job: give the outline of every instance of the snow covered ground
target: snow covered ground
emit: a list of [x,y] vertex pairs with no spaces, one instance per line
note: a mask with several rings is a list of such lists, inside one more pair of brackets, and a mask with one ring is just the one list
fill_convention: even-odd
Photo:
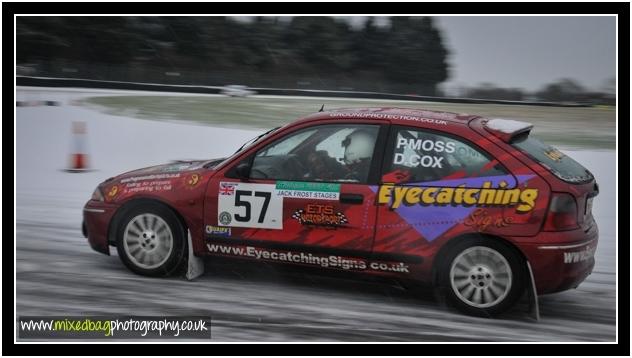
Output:
[[[229,155],[244,142],[262,131],[256,130],[217,128],[187,123],[144,120],[109,115],[75,105],[77,99],[93,96],[130,93],[121,91],[89,90],[37,90],[18,88],[17,100],[60,100],[60,106],[16,107],[16,307],[18,315],[92,315],[105,314],[168,315],[212,315],[214,340],[301,341],[323,340],[368,341],[615,341],[616,224],[615,151],[564,151],[590,169],[597,178],[601,191],[594,203],[593,211],[600,228],[600,242],[597,250],[595,271],[578,289],[540,297],[542,320],[536,323],[519,308],[500,319],[492,320],[464,316],[438,304],[430,294],[418,297],[397,287],[307,275],[296,275],[284,270],[207,262],[207,274],[193,283],[178,278],[154,279],[137,276],[125,269],[113,251],[110,257],[92,251],[80,231],[82,207],[100,181],[124,171],[179,159],[204,159]],[[93,172],[73,174],[62,171],[68,164],[73,141],[71,131],[72,121],[85,121],[87,125],[87,150]]]

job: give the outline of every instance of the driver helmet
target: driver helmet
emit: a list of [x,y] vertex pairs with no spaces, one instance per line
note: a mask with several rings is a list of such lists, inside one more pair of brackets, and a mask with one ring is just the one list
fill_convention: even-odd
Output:
[[358,163],[364,159],[370,159],[373,153],[375,140],[375,135],[365,130],[359,129],[348,135],[342,143],[342,146],[345,147],[344,152],[344,161],[346,165]]

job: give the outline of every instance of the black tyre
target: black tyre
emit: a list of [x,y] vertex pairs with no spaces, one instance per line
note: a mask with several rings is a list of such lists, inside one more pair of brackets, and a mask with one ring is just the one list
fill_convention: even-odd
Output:
[[515,249],[504,243],[490,238],[477,237],[464,239],[451,247],[441,262],[438,273],[439,283],[442,292],[447,301],[462,312],[477,316],[490,317],[501,313],[512,307],[524,292],[527,282],[526,266],[521,256]]
[[145,203],[128,209],[121,220],[116,232],[117,248],[118,254],[122,262],[132,271],[138,274],[149,276],[167,276],[177,271],[185,260],[186,256],[186,231],[175,213],[165,205]]

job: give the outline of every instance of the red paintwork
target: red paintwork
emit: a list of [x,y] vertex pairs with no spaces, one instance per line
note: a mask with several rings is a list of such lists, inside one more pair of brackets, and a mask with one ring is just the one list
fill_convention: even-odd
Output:
[[[598,236],[597,227],[591,217],[586,221],[580,220],[580,229],[561,232],[545,232],[541,230],[548,208],[551,192],[565,192],[573,194],[577,200],[579,213],[583,213],[587,195],[594,190],[594,182],[582,185],[573,185],[563,182],[525,155],[494,135],[490,135],[483,127],[484,118],[468,115],[410,109],[368,108],[319,112],[289,124],[218,166],[208,169],[199,167],[202,162],[193,162],[178,169],[177,164],[146,168],[120,175],[99,185],[106,201],[89,201],[85,208],[104,209],[104,213],[84,212],[90,245],[98,252],[108,253],[108,238],[111,234],[110,223],[116,211],[129,202],[140,198],[155,199],[172,207],[183,219],[191,233],[194,253],[200,256],[210,254],[205,239],[205,225],[218,225],[217,218],[218,188],[220,182],[239,182],[239,180],[225,177],[227,171],[249,155],[295,130],[309,126],[344,122],[407,126],[437,130],[463,137],[479,146],[497,161],[501,163],[514,175],[534,175],[528,182],[528,187],[538,189],[539,193],[533,210],[517,216],[512,208],[493,207],[484,209],[495,220],[510,218],[514,221],[506,227],[487,226],[482,232],[500,238],[514,245],[528,260],[532,267],[538,293],[554,292],[576,286],[590,273],[594,264],[593,258],[577,263],[564,264],[563,252],[573,252],[596,246]],[[445,244],[465,234],[476,232],[474,228],[459,222],[433,240],[428,240],[415,229],[415,223],[408,222],[386,205],[377,205],[376,186],[345,183],[341,185],[340,193],[360,193],[364,195],[363,205],[350,205],[333,202],[335,208],[349,219],[348,225],[334,229],[306,227],[291,217],[295,211],[310,203],[305,200],[284,198],[283,230],[240,228],[233,227],[231,237],[267,243],[301,245],[323,249],[330,248],[363,251],[376,254],[403,255],[422,258],[422,263],[407,263],[408,272],[398,273],[367,269],[362,271],[383,275],[404,275],[408,278],[430,281],[436,255]],[[152,191],[129,187],[130,179],[146,176],[170,174],[174,177],[158,179],[165,182]],[[384,173],[383,182],[398,182],[406,178],[407,172]],[[558,249],[540,247],[582,244],[587,245]],[[274,180],[251,180],[250,183],[274,183]],[[456,172],[446,180],[460,178],[465,174]]]

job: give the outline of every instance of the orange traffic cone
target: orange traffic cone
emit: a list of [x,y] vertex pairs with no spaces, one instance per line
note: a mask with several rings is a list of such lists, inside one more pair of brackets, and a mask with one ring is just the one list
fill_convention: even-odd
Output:
[[72,172],[82,172],[89,171],[88,161],[88,157],[86,153],[86,147],[85,143],[86,139],[86,122],[73,122],[72,126],[73,144],[73,149],[70,158],[70,166],[65,171]]

